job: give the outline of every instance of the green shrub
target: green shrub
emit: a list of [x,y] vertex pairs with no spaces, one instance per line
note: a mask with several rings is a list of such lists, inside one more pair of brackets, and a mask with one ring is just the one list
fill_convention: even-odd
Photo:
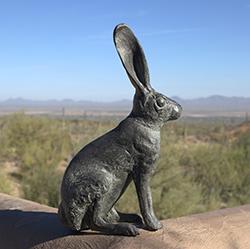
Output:
[[25,198],[44,204],[55,207],[57,207],[59,202],[59,193],[60,183],[62,176],[55,168],[56,167],[39,167],[35,166],[30,172],[23,177],[22,181],[22,185]]
[[20,182],[23,189],[24,197],[25,198],[54,206],[57,206],[58,202],[58,197],[59,181],[62,176],[57,173],[57,169],[60,163],[68,157],[72,151],[72,142],[67,127],[64,126],[60,120],[55,120],[42,117],[27,116],[23,114],[15,114],[6,118],[2,128],[4,135],[2,138],[2,142],[8,147],[5,151],[5,157],[15,162],[19,168],[19,172],[21,180]]
[[12,194],[13,188],[11,180],[6,176],[6,174],[0,171],[0,192],[8,194]]

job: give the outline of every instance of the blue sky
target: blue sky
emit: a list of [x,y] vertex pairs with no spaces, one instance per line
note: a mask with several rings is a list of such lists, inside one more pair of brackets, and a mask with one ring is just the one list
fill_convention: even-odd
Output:
[[191,98],[216,94],[228,96],[243,96],[250,97],[250,0],[196,0],[134,1],[130,0],[124,1],[94,1],[75,0],[69,1],[60,0],[27,1],[0,1],[0,100],[18,97],[33,99],[57,99],[70,98],[78,100],[82,99],[106,101],[132,98],[134,90],[127,77],[113,45],[112,34],[114,26],[119,23],[125,22],[134,30],[144,49],[149,65],[152,86],[167,95]]

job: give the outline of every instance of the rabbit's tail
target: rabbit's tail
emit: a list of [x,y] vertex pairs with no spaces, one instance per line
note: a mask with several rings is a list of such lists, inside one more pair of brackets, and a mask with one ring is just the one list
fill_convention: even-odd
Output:
[[68,220],[66,216],[67,216],[67,212],[65,212],[65,208],[63,204],[63,203],[62,201],[59,205],[58,210],[58,215],[60,220],[65,226],[69,226],[68,221],[66,220]]
[[88,205],[84,205],[86,206],[80,208],[78,207],[72,206],[68,207],[66,204],[65,206],[63,201],[62,201],[59,206],[58,209],[58,214],[61,221],[65,226],[69,227],[74,230],[79,231],[84,229],[88,229],[88,224],[85,224],[84,217],[88,209]]

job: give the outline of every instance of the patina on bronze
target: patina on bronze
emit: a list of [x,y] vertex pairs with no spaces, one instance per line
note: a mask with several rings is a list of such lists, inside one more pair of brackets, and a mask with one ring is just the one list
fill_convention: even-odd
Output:
[[[150,84],[149,73],[145,56],[142,48],[130,28],[126,24],[121,24],[115,27],[113,35],[116,48],[125,69],[131,82],[136,90],[134,97],[132,112],[115,128],[87,145],[80,151],[76,155],[70,163],[64,175],[61,187],[61,200],[58,213],[61,220],[64,224],[74,230],[79,231],[86,229],[92,229],[103,233],[132,236],[138,235],[139,231],[136,225],[142,223],[145,229],[154,231],[162,228],[161,224],[154,214],[150,186],[150,178],[155,168],[155,163],[159,156],[160,148],[160,128],[165,122],[179,118],[182,110],[181,106],[174,101],[162,94],[155,91]],[[114,206],[131,182],[134,181],[139,202],[142,218],[136,214],[126,214],[118,212]]]

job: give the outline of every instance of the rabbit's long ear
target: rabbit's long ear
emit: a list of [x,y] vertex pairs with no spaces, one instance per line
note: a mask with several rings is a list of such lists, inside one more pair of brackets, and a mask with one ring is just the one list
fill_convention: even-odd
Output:
[[127,73],[130,80],[136,89],[136,91],[146,93],[152,90],[150,83],[149,73],[146,59],[142,48],[139,43],[137,39],[129,27],[125,24],[120,24],[115,27],[113,35],[116,48],[123,65]]

